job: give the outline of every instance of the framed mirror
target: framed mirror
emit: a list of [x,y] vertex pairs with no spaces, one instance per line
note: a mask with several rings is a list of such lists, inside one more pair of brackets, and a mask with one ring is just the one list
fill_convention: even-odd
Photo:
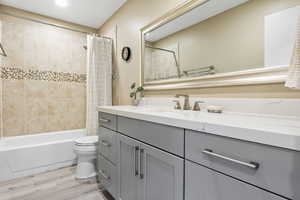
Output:
[[142,53],[141,66],[141,82],[146,90],[174,89],[206,87],[277,83],[285,82],[288,66],[291,58],[295,40],[297,19],[300,15],[300,0],[274,1],[270,0],[189,0],[161,17],[141,30],[141,49]]

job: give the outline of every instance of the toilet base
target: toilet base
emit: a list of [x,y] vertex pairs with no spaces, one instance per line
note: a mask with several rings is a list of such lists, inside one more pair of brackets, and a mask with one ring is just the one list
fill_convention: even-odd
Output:
[[84,158],[83,159],[79,158],[76,170],[76,178],[79,179],[86,179],[94,177],[97,175],[96,168],[96,158],[92,158],[88,159]]

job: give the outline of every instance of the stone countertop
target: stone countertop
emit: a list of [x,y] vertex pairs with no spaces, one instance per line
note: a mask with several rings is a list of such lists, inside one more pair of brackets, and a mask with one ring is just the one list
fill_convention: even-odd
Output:
[[225,112],[221,114],[214,114],[203,111],[199,112],[191,111],[179,111],[163,107],[145,106],[136,107],[132,106],[102,106],[97,108],[99,111],[116,115],[156,123],[208,133],[258,143],[300,151],[300,118],[274,116],[246,114]]

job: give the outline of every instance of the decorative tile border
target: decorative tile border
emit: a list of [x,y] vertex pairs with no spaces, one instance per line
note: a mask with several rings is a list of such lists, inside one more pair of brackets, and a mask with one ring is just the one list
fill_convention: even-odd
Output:
[[63,82],[67,82],[86,83],[87,75],[85,74],[70,73],[62,72],[47,71],[33,70],[24,70],[20,68],[12,67],[1,67],[1,79],[10,80],[35,80],[48,81]]

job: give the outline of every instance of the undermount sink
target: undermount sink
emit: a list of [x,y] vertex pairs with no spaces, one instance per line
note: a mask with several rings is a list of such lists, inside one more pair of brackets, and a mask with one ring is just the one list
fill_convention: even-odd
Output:
[[164,107],[145,106],[121,106],[122,110],[132,111],[151,114],[162,116],[180,118],[191,118],[196,119],[201,117],[202,118],[207,115],[209,115],[209,113],[196,111],[188,110],[176,110],[172,108]]
[[171,109],[169,109],[162,107],[146,106],[120,106],[121,109],[126,110],[130,110],[140,112],[145,112],[158,113],[167,112],[171,112]]

